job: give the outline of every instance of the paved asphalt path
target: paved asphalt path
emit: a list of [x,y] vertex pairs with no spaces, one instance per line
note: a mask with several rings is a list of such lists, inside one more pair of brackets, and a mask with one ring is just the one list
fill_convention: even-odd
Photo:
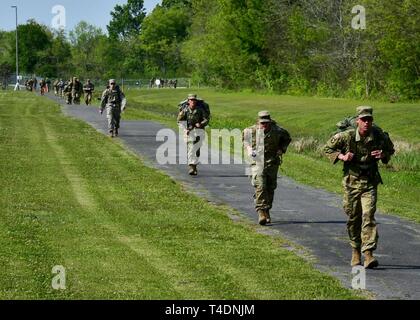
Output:
[[[283,238],[304,247],[313,259],[315,267],[336,277],[347,287],[351,287],[353,275],[350,265],[351,251],[347,238],[346,225],[346,218],[341,207],[341,198],[331,193],[299,184],[285,177],[279,177],[272,213],[272,225],[260,228],[269,233],[279,232]],[[257,218],[252,197],[253,191],[243,165],[200,165],[198,177],[188,177],[186,165],[159,165],[156,160],[156,150],[163,142],[156,142],[156,133],[164,126],[150,121],[122,121],[119,139],[142,158],[147,164],[163,171],[201,196],[218,204],[224,204],[236,209],[245,217],[257,223]],[[366,271],[366,289],[372,293],[376,299],[420,299],[420,228],[418,224],[408,222],[397,217],[376,213],[380,238],[378,248],[375,254],[381,265],[376,269]],[[85,121],[102,133],[107,134],[106,116],[100,116],[96,108],[87,108],[83,106],[68,106],[63,104],[61,100],[51,97],[61,104],[65,114]]]

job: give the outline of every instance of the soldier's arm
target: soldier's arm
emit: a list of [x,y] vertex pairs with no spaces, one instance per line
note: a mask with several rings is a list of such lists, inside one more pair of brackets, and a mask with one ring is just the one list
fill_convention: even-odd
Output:
[[287,151],[288,147],[290,144],[292,140],[290,135],[288,131],[282,128],[280,128],[280,136],[279,149],[279,153],[281,154],[285,154]]
[[124,93],[121,90],[120,94],[121,100],[121,109],[123,112],[126,108],[127,101]]
[[394,155],[395,152],[394,145],[389,136],[387,132],[385,132],[383,133],[384,137],[384,147],[382,151],[383,155],[383,156],[381,159],[382,163],[387,164],[388,164],[390,160],[392,155]]
[[331,161],[334,165],[335,164],[340,160],[339,157],[343,150],[344,150],[345,144],[345,138],[342,133],[337,133],[337,134],[330,138],[325,147],[324,146],[324,151],[326,155]]
[[203,128],[207,126],[209,122],[208,116],[203,112],[202,115],[202,119],[203,119],[200,123],[200,128]]
[[187,120],[186,117],[186,112],[185,114],[184,110],[181,110],[178,115],[177,118],[177,122],[185,121]]
[[105,108],[107,103],[108,98],[107,91],[108,90],[106,90],[102,93],[101,102],[100,110],[102,113]]

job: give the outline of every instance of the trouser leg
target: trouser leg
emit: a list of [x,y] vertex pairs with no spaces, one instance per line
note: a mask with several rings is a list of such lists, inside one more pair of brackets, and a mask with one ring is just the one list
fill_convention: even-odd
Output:
[[375,217],[377,198],[377,187],[372,187],[371,189],[365,192],[361,196],[362,218],[361,234],[362,242],[362,252],[369,250],[375,250],[377,246],[378,239],[379,237]]

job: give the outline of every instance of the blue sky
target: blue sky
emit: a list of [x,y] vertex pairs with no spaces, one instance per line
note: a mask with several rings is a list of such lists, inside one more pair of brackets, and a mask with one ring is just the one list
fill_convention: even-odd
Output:
[[[73,29],[75,25],[82,20],[101,28],[106,32],[106,26],[109,22],[111,18],[110,13],[117,4],[123,4],[127,2],[126,0],[0,0],[0,30],[5,30],[9,31],[15,29],[15,9],[10,7],[13,5],[18,5],[18,20],[19,24],[23,24],[29,19],[33,18],[38,22],[46,25],[51,26],[55,15],[52,12],[53,7],[60,5],[64,7],[66,12],[66,24],[65,31],[69,31]],[[152,11],[155,6],[162,2],[159,0],[144,0],[144,7],[148,13]]]

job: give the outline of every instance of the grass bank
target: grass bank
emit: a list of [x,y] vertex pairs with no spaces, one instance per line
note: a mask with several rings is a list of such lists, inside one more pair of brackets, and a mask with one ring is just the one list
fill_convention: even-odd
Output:
[[[242,222],[233,222],[226,213],[226,208],[216,207],[199,198],[184,191],[181,186],[162,173],[143,165],[141,161],[117,143],[102,135],[86,124],[63,116],[58,106],[46,99],[23,93],[0,93],[0,177],[1,181],[0,212],[0,299],[350,299],[359,298],[356,292],[343,288],[337,280],[314,269],[309,263],[286,248],[287,244],[281,239],[258,234],[259,227]],[[66,290],[56,291],[52,289],[52,267],[62,265],[66,272]]]

